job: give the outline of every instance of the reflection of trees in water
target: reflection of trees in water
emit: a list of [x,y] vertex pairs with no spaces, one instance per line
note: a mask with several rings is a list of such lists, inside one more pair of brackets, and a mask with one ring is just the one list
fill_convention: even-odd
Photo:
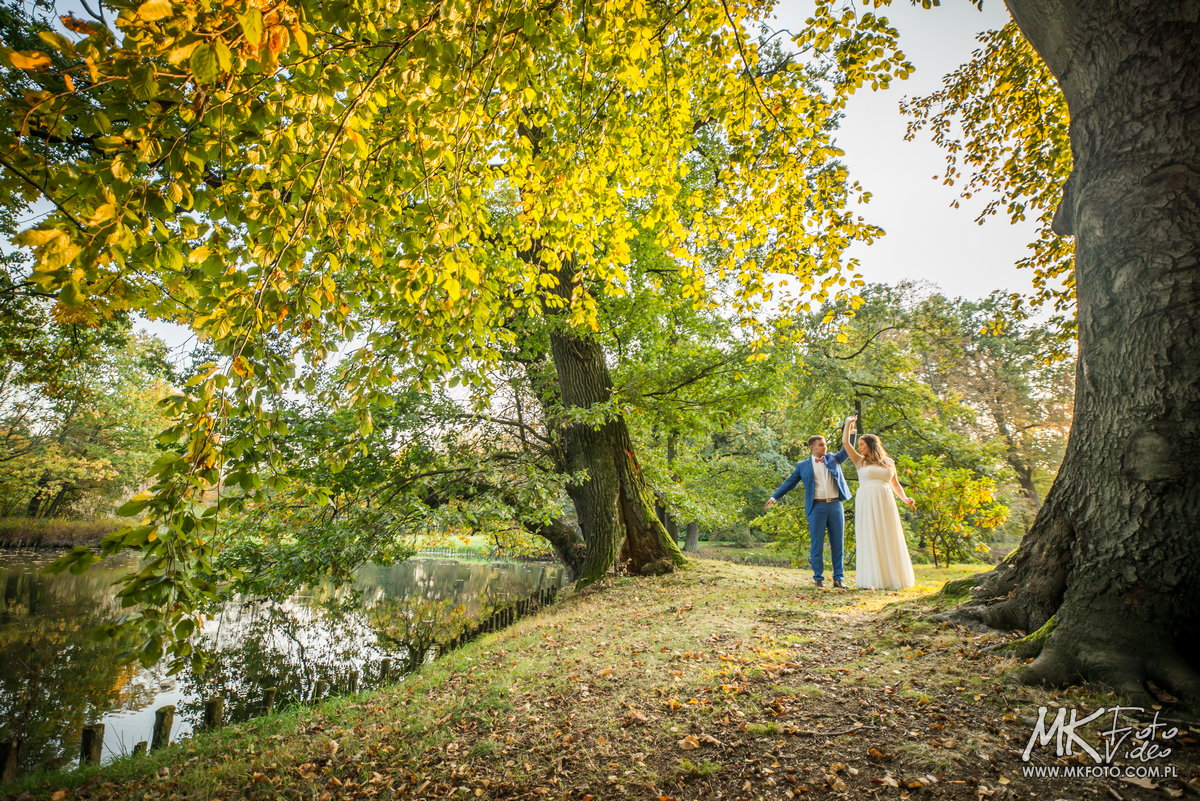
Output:
[[467,613],[479,615],[488,604],[502,603],[531,595],[537,590],[548,585],[558,586],[561,582],[561,567],[532,564],[506,564],[500,567],[492,563],[423,559],[415,559],[386,567],[368,566],[361,570],[358,577],[360,586],[365,586],[366,607],[384,598],[401,599],[413,597],[433,601],[452,600],[465,603]]
[[436,646],[441,649],[460,636],[474,629],[495,611],[534,594],[548,583],[558,584],[561,580],[559,571],[555,569],[548,574],[546,566],[526,565],[499,572],[492,565],[430,560],[419,560],[380,570],[389,574],[377,579],[373,586],[373,598],[365,605],[367,621],[381,642],[393,645],[407,654],[403,669],[410,671],[419,667],[429,650]]
[[337,687],[351,670],[361,670],[385,657],[359,610],[350,610],[337,600],[329,606],[288,600],[283,602],[238,600],[229,604],[206,625],[201,648],[210,660],[210,667],[201,675],[186,673],[181,676],[181,686],[187,698],[180,706],[180,714],[197,727],[202,719],[204,700],[212,696],[226,699],[226,714],[230,720],[243,720],[260,713],[264,688],[276,688],[278,704],[305,703],[318,679]]
[[20,770],[41,766],[62,766],[78,758],[79,732],[84,724],[97,719],[106,711],[123,703],[122,695],[149,703],[145,687],[135,680],[138,670],[121,662],[118,655],[127,643],[87,636],[87,629],[112,621],[117,612],[110,585],[120,571],[99,569],[82,576],[45,576],[34,569],[0,571],[0,740],[22,739]]
[[244,720],[260,712],[264,688],[275,687],[279,705],[309,701],[315,685],[322,680],[335,689],[343,687],[351,670],[359,671],[362,687],[378,683],[382,678],[382,659],[394,658],[403,671],[417,668],[431,646],[452,640],[501,603],[530,595],[543,585],[561,581],[558,569],[535,565],[503,565],[420,559],[384,567],[369,565],[360,570],[353,585],[320,584],[282,602],[241,599],[227,605],[206,626],[201,647],[212,662],[204,675],[184,674],[180,679],[187,699],[180,705],[180,715],[195,727],[201,723],[205,698],[224,697],[229,720]]
[[[108,561],[80,575],[45,575],[38,570],[47,559],[31,559],[14,568],[10,559],[0,570],[0,739],[23,738],[21,771],[38,766],[60,767],[77,759],[81,726],[116,710],[137,711],[161,702],[158,693],[176,688],[181,694],[176,732],[200,726],[205,698],[224,697],[227,720],[242,720],[260,713],[264,687],[277,688],[276,704],[306,702],[319,680],[339,689],[352,669],[360,671],[363,687],[379,683],[382,658],[394,658],[401,669],[416,665],[431,645],[452,639],[499,605],[529,596],[542,587],[561,584],[561,570],[537,565],[502,565],[419,559],[386,567],[363,567],[352,586],[320,585],[283,602],[239,599],[224,605],[205,625],[200,646],[211,658],[211,668],[201,676],[186,672],[170,678],[161,667],[147,670],[121,663],[117,655],[128,644],[88,637],[84,631],[111,622],[122,613],[112,583],[128,568],[128,562]],[[132,738],[146,740],[149,730]]]

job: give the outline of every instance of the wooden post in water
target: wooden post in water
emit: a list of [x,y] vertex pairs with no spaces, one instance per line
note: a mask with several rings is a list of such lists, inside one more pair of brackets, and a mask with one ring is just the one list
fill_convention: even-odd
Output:
[[263,691],[262,714],[268,715],[274,712],[277,694],[277,688],[265,688]]
[[81,766],[89,763],[99,764],[101,760],[105,726],[100,723],[85,726],[82,731],[80,759]]
[[0,742],[0,784],[6,784],[15,780],[17,775],[18,763],[21,747],[21,740],[12,739]]
[[147,750],[147,741],[140,741],[135,744],[132,754],[134,757],[143,756]]
[[156,710],[151,742],[151,750],[157,750],[169,744],[174,714],[176,709],[174,705],[167,705]]
[[329,683],[326,679],[321,679],[316,682],[313,692],[311,701],[315,703],[328,693]]
[[349,671],[347,678],[347,690],[348,694],[354,694],[359,691],[360,677],[360,671],[356,669]]
[[211,697],[205,700],[203,722],[203,729],[210,730],[220,727],[223,723],[225,700],[220,697]]

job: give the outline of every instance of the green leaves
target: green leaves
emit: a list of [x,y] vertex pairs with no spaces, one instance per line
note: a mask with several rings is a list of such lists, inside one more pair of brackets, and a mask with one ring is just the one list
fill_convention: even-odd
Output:
[[243,14],[238,14],[237,18],[247,42],[257,48],[262,42],[264,30],[263,16],[260,10],[256,8],[251,8]]
[[197,46],[192,51],[188,61],[190,71],[198,83],[205,84],[213,83],[219,78],[221,69],[220,60],[216,46],[205,43]]
[[974,52],[971,60],[944,78],[942,88],[924,97],[904,101],[901,108],[911,119],[905,137],[911,139],[924,129],[946,153],[947,167],[941,181],[947,185],[960,184],[963,199],[985,190],[992,197],[977,217],[978,223],[1003,211],[1013,223],[1030,218],[1037,222],[1036,239],[1019,265],[1033,270],[1036,303],[1050,308],[1064,348],[1074,336],[1074,250],[1072,238],[1058,236],[1052,229],[1053,218],[1072,168],[1066,103],[1056,80],[1013,21],[1000,29],[979,34],[981,47]]
[[916,535],[926,542],[936,564],[970,560],[988,552],[988,548],[982,541],[982,533],[1000,525],[1008,517],[1008,509],[995,501],[995,481],[962,468],[951,468],[935,457],[926,457],[918,461],[902,456],[896,462],[902,480],[918,503],[910,519]]
[[[786,317],[807,291],[834,292],[845,247],[878,233],[848,210],[855,197],[828,134],[852,88],[904,70],[882,21],[823,12],[805,36],[821,39],[823,63],[812,71],[753,37],[772,12],[768,4],[731,7],[706,0],[672,12],[631,0],[587,10],[523,0],[513,5],[472,7],[471,18],[381,2],[338,4],[297,0],[259,9],[186,0],[147,0],[120,14],[119,31],[76,20],[67,25],[81,37],[70,60],[28,72],[31,93],[5,94],[1,147],[28,181],[0,172],[0,185],[17,204],[48,198],[59,205],[23,242],[36,253],[32,281],[82,317],[129,312],[186,323],[213,352],[213,365],[166,411],[174,416],[164,453],[151,468],[153,497],[139,510],[156,528],[107,545],[168,556],[179,574],[160,584],[166,568],[152,567],[128,588],[130,601],[188,606],[211,567],[207,543],[218,527],[202,511],[223,475],[252,495],[260,466],[281,460],[279,441],[265,421],[280,398],[312,389],[312,373],[337,355],[346,382],[329,400],[361,411],[346,445],[310,455],[331,484],[355,470],[354,454],[381,429],[375,405],[397,381],[428,388],[457,373],[472,386],[484,386],[501,352],[514,345],[518,319],[551,313],[578,330],[599,331],[604,301],[634,292],[637,238],[653,239],[672,291],[699,309],[727,301],[759,351],[770,336],[762,311],[769,300]],[[88,92],[62,91],[66,74],[87,82]],[[590,423],[600,426],[613,409],[598,409]],[[173,640],[175,628],[164,626],[153,636]]]
[[59,229],[30,229],[15,236],[17,243],[35,248],[39,267],[45,273],[56,271],[68,264],[81,252],[82,248],[74,243],[66,231]]

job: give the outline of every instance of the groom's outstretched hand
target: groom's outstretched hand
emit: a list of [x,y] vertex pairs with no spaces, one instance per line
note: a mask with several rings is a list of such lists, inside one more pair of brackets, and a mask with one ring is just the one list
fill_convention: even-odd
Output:
[[776,501],[775,497],[770,497],[765,503],[764,508],[768,509],[775,505]]

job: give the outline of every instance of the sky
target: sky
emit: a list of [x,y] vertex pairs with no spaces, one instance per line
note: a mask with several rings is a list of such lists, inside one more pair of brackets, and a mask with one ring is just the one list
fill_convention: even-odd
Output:
[[[907,0],[893,0],[892,6],[879,10],[900,32],[900,46],[917,69],[908,79],[894,82],[887,91],[862,90],[851,99],[836,139],[851,173],[874,197],[859,211],[870,222],[883,228],[888,234],[870,246],[856,245],[849,254],[859,260],[866,281],[893,283],[905,279],[930,281],[949,295],[980,298],[994,290],[1029,291],[1033,273],[1013,267],[1033,237],[1033,224],[1011,225],[1004,217],[993,217],[981,226],[973,221],[987,201],[980,193],[956,210],[949,205],[958,197],[958,189],[940,183],[945,167],[945,154],[922,135],[911,143],[903,141],[907,119],[897,109],[902,97],[926,95],[940,87],[942,77],[969,59],[978,32],[1003,26],[1010,18],[1001,0],[985,0],[982,13],[967,0],[943,0],[943,5],[928,10],[911,6]],[[808,0],[780,0],[779,23],[784,27],[798,27],[812,7]]]

